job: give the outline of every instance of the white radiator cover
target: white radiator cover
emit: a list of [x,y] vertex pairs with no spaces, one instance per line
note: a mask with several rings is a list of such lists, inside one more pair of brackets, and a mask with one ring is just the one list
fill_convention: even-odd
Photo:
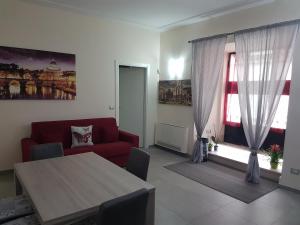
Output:
[[155,140],[155,144],[175,151],[183,153],[187,153],[188,151],[188,137],[189,129],[186,127],[165,123],[158,123],[156,125]]

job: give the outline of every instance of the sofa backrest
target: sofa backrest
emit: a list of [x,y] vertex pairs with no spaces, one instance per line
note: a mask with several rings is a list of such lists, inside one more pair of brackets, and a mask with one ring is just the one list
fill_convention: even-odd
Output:
[[114,142],[118,140],[118,129],[115,118],[95,118],[93,119],[86,119],[72,120],[56,121],[34,122],[32,124],[32,129],[31,138],[39,143],[62,142],[64,147],[65,148],[69,148],[72,143],[71,126],[86,126],[93,125],[92,138],[94,144]]

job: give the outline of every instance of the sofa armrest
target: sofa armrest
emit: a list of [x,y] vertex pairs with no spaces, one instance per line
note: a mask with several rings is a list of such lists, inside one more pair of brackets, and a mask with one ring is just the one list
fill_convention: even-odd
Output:
[[21,140],[22,152],[22,158],[23,162],[31,161],[30,160],[30,152],[31,146],[39,144],[37,142],[30,138],[24,138]]
[[133,146],[134,147],[139,147],[139,136],[133,134],[120,130],[119,131],[119,140],[131,143]]

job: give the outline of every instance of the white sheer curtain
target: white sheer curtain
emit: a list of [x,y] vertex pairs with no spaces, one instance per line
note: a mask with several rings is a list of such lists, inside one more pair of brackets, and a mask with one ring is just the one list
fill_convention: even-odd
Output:
[[293,51],[299,27],[298,23],[297,24],[282,25],[235,34],[236,52],[236,65],[238,80],[238,91],[242,122],[245,134],[248,144],[251,149],[251,153],[249,158],[248,167],[246,178],[248,182],[259,183],[259,167],[257,155],[257,151],[263,143],[269,131],[274,118],[285,83],[287,74],[292,61]]
[[211,39],[206,39],[195,42],[192,43],[192,98],[194,119],[195,125],[197,132],[197,140],[194,146],[194,150],[192,159],[196,163],[201,162],[203,158],[202,147],[202,142],[201,137],[206,125],[210,115],[212,108],[214,100],[216,90],[218,82],[223,72],[224,54],[227,37],[224,35]]

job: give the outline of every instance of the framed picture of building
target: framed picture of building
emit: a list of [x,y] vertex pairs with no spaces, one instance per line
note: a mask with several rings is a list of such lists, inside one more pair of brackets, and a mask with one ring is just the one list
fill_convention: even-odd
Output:
[[75,55],[71,54],[45,51],[19,48],[5,47],[0,46],[0,100],[15,99],[41,99],[64,100],[74,100],[76,96],[76,82]]
[[159,103],[164,104],[173,104],[191,106],[192,104],[191,84],[191,80],[161,80],[163,81],[159,81]]

